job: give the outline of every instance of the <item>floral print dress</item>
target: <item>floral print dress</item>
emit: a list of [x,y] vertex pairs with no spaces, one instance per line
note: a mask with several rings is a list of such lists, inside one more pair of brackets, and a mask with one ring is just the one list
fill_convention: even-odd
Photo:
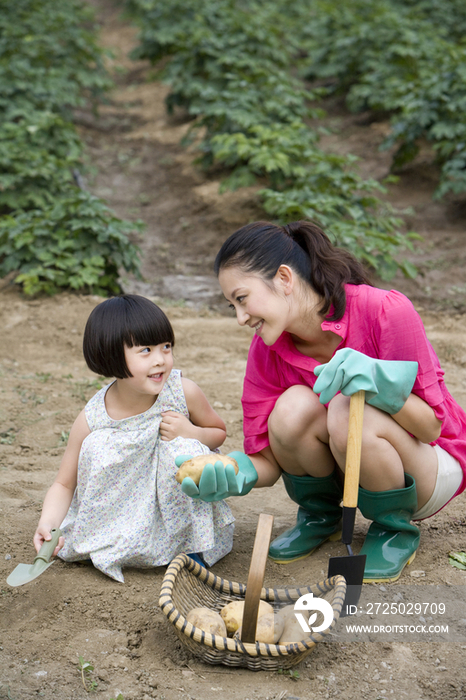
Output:
[[175,478],[175,457],[180,454],[208,454],[210,449],[196,440],[179,437],[171,441],[161,441],[159,430],[163,411],[173,410],[189,417],[179,370],[173,370],[153,406],[144,413],[121,420],[110,419],[105,406],[105,394],[110,385],[101,389],[86,405],[85,414],[91,432],[83,442],[79,458],[77,487],[68,512],[61,526],[66,543],[58,555],[65,561],[91,560],[95,567],[117,581],[124,582],[122,567],[154,567],[168,564],[179,552],[201,553],[209,566],[232,550],[234,519],[226,502],[206,503],[186,496]]

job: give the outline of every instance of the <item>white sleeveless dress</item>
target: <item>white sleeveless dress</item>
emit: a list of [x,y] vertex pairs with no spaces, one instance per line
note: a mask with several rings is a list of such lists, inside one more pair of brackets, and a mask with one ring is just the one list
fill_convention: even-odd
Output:
[[179,370],[173,370],[153,406],[145,413],[121,420],[110,419],[105,406],[105,394],[110,385],[101,389],[86,405],[85,414],[91,432],[83,442],[79,459],[77,487],[69,510],[61,526],[66,542],[59,555],[65,562],[91,559],[94,566],[115,580],[124,582],[122,567],[152,567],[166,565],[180,552],[201,553],[209,567],[231,551],[233,543],[234,517],[225,501],[208,503],[185,496],[174,476],[176,472],[175,457],[180,454],[208,454],[210,449],[196,440],[179,437],[167,442],[160,439],[159,429],[162,411],[173,410],[189,417]]

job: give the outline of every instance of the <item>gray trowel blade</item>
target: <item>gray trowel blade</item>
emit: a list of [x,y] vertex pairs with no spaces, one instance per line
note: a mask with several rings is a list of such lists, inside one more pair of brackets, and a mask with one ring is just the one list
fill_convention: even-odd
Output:
[[24,564],[19,564],[7,578],[7,584],[14,587],[26,584],[35,579],[54,563],[54,559],[50,561],[53,553],[58,543],[61,532],[58,528],[51,530],[52,538],[50,541],[44,542],[32,565]]

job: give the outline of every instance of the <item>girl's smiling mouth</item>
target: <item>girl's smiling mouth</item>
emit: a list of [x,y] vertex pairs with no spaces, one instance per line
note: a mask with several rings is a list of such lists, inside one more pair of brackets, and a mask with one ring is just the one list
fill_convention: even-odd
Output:
[[161,373],[149,375],[149,379],[153,380],[154,381],[160,381],[163,379],[164,373],[161,372]]

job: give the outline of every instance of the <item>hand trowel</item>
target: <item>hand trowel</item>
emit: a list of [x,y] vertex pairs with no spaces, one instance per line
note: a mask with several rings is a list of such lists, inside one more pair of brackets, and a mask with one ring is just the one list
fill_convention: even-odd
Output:
[[51,530],[52,537],[50,541],[45,541],[41,547],[32,565],[24,564],[19,564],[7,578],[7,582],[10,586],[15,587],[28,583],[36,578],[46,570],[50,566],[54,563],[55,559],[50,560],[62,534],[59,528],[55,528]]
[[342,542],[347,545],[348,556],[332,557],[329,561],[328,578],[341,573],[346,579],[347,587],[345,599],[340,617],[344,617],[354,612],[359,600],[363,583],[366,555],[354,555],[351,547],[358,499],[360,466],[362,442],[362,434],[365,394],[364,390],[360,390],[351,396],[350,403],[346,461],[343,501]]

